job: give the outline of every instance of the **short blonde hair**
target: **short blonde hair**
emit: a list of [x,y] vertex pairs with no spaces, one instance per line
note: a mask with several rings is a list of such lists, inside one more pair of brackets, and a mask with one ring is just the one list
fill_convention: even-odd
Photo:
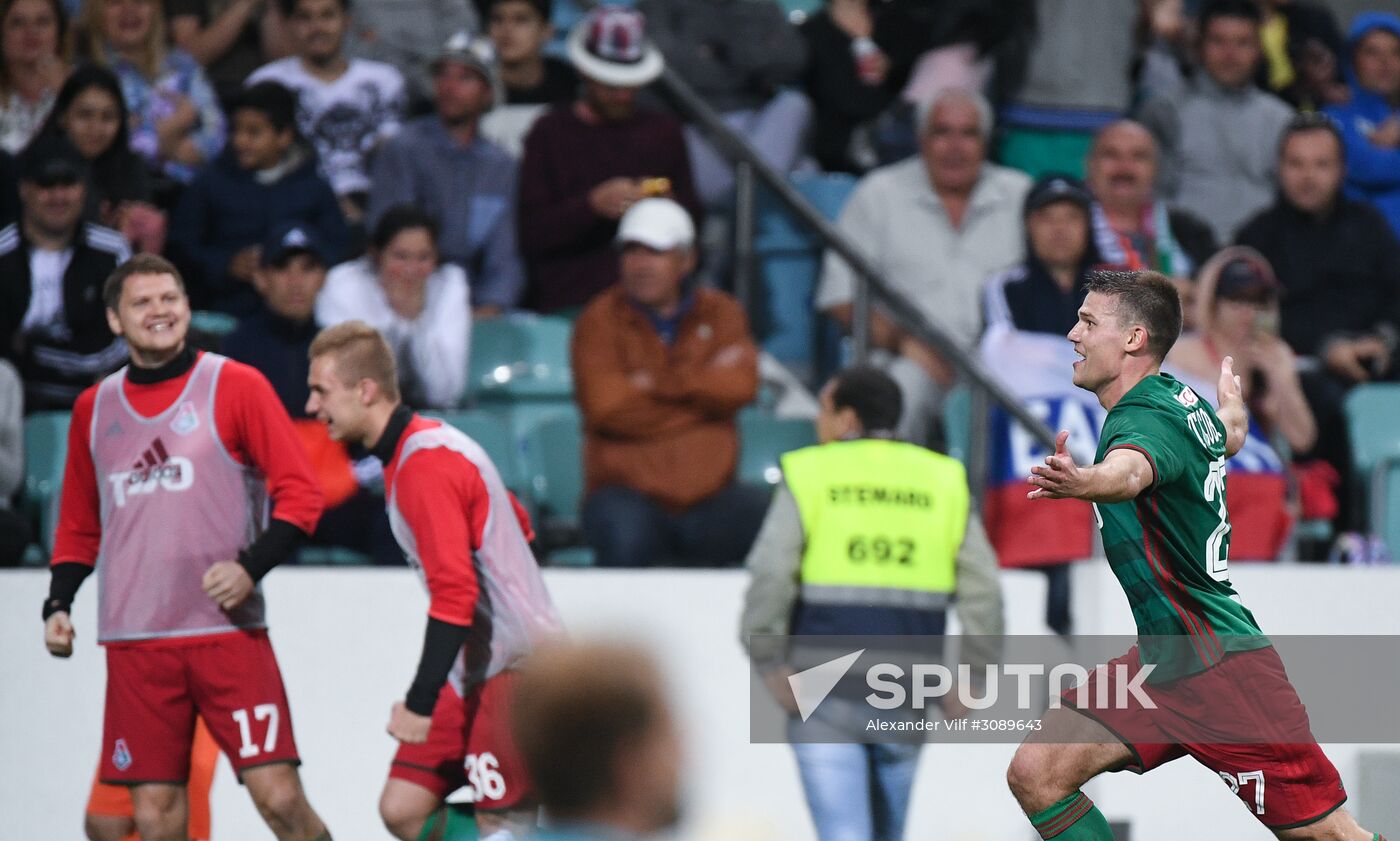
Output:
[[366,378],[374,381],[388,400],[395,402],[400,400],[395,358],[387,342],[379,331],[362,321],[351,320],[321,330],[311,344],[308,355],[311,360],[326,355],[334,355],[338,377],[345,385],[352,385]]

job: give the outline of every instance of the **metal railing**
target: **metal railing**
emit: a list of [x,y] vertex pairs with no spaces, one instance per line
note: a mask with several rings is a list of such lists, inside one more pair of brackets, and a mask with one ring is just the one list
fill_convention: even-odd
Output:
[[956,367],[972,389],[972,437],[969,454],[969,475],[978,499],[985,471],[985,419],[989,401],[1003,408],[1046,449],[1053,451],[1055,434],[984,368],[977,356],[968,352],[902,294],[872,265],[860,248],[805,199],[782,174],[772,168],[697,95],[669,66],[658,82],[707,137],[716,150],[736,166],[735,245],[735,293],[746,306],[752,300],[756,187],[759,182],[772,191],[782,205],[817,234],[826,247],[844,259],[860,278],[854,295],[851,327],[855,358],[864,361],[870,350],[869,322],[872,306],[880,305],[882,315],[911,335],[933,347]]

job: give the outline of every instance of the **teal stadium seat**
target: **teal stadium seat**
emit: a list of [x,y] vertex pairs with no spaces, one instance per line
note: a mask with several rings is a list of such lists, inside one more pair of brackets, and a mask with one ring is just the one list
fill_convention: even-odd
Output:
[[581,418],[576,408],[571,407],[543,419],[527,431],[522,441],[521,454],[525,473],[529,478],[529,495],[537,513],[535,526],[540,545],[552,565],[592,565],[592,552],[578,547],[580,540],[580,512],[584,487]]
[[948,393],[944,400],[942,409],[946,450],[946,454],[967,466],[970,448],[972,421],[972,409],[971,390],[966,386],[959,385]]
[[430,416],[438,418],[467,435],[479,444],[495,464],[504,484],[519,496],[525,492],[526,480],[520,465],[520,449],[512,437],[509,430],[500,418],[488,412],[476,410],[430,412]]
[[1393,557],[1400,557],[1400,426],[1396,423],[1400,415],[1400,383],[1364,384],[1353,389],[1346,398],[1345,408],[1351,443],[1352,465],[1359,482],[1365,482],[1369,492],[1368,521],[1369,530],[1383,538]]
[[738,477],[741,481],[754,484],[775,485],[781,481],[780,459],[783,454],[817,443],[812,420],[778,418],[751,408],[740,412],[738,419],[740,446]]
[[52,550],[66,456],[70,414],[66,412],[40,412],[28,416],[24,422],[25,470],[24,509],[38,528],[39,541],[46,553]]
[[190,326],[191,330],[207,334],[220,340],[237,329],[238,321],[234,316],[218,312],[201,310],[192,312]]
[[[763,320],[767,326],[763,348],[786,365],[806,375],[814,359],[822,359],[825,344],[835,345],[835,338],[822,335],[822,324],[814,309],[813,300],[822,258],[822,242],[816,233],[787,211],[770,191],[759,189],[757,195],[754,248],[758,258],[765,291]],[[836,219],[854,187],[857,179],[848,174],[809,174],[794,176],[791,183],[826,219]]]
[[478,322],[473,326],[467,397],[479,409],[491,411],[505,420],[515,438],[519,439],[542,420],[573,408],[573,387],[570,363],[570,337],[573,323],[564,318],[516,314]]

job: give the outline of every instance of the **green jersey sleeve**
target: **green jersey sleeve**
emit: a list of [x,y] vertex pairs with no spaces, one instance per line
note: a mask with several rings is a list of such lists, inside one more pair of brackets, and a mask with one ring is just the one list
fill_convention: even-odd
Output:
[[1102,448],[1105,455],[1115,449],[1128,448],[1137,450],[1147,457],[1154,471],[1153,490],[1172,482],[1180,476],[1185,468],[1183,453],[1188,452],[1182,430],[1173,425],[1174,417],[1145,406],[1125,406],[1108,418],[1102,433]]

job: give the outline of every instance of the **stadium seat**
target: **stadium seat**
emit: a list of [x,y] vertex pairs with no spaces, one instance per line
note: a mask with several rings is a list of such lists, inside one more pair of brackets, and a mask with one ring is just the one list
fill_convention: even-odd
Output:
[[225,313],[199,310],[191,314],[190,330],[200,332],[221,339],[234,331],[238,324],[238,320],[233,316]]
[[367,555],[344,547],[324,546],[306,546],[299,550],[298,561],[299,565],[346,566],[368,566],[373,565],[373,559]]
[[481,321],[473,325],[468,389],[471,396],[478,401],[495,401],[527,399],[571,399],[572,381],[570,367],[570,338],[572,323],[562,318],[517,314]]
[[804,419],[788,419],[773,417],[751,408],[740,412],[738,419],[740,446],[738,477],[741,481],[756,484],[776,485],[781,479],[780,457],[784,454],[816,443],[815,431],[812,421]]
[[42,412],[29,415],[24,422],[25,466],[24,507],[38,527],[39,542],[47,553],[52,548],[65,462],[70,415],[66,412]]
[[958,460],[966,467],[968,460],[971,436],[972,416],[971,389],[961,384],[948,393],[943,402],[943,414],[944,432],[947,455]]
[[571,548],[560,551],[562,547],[576,547],[580,540],[579,527],[583,487],[581,418],[575,408],[544,419],[526,432],[521,444],[522,461],[529,484],[528,494],[536,512],[535,526],[540,546],[551,562],[561,562],[567,557],[576,565],[591,564],[591,554],[581,554]]
[[460,430],[479,444],[486,452],[496,466],[505,485],[519,495],[525,490],[526,480],[520,468],[519,447],[514,441],[507,426],[494,414],[477,410],[432,412],[428,414]]
[[[813,308],[813,298],[822,259],[822,242],[816,233],[790,213],[770,191],[760,189],[757,194],[757,211],[754,234],[754,247],[758,256],[764,287],[764,321],[767,329],[763,344],[766,350],[785,364],[808,373],[818,355],[817,348],[820,321]],[[835,220],[857,181],[849,174],[812,174],[795,176],[791,183],[823,216]]]
[[477,408],[492,411],[503,419],[517,440],[545,419],[573,411],[573,387],[570,364],[570,339],[573,323],[563,318],[518,314],[484,321],[474,324],[467,396]]
[[1400,494],[1400,430],[1395,421],[1400,415],[1400,384],[1385,383],[1361,385],[1353,389],[1346,398],[1345,409],[1351,442],[1352,465],[1357,479],[1369,490],[1368,523],[1370,532],[1383,536],[1393,556],[1400,556]]

